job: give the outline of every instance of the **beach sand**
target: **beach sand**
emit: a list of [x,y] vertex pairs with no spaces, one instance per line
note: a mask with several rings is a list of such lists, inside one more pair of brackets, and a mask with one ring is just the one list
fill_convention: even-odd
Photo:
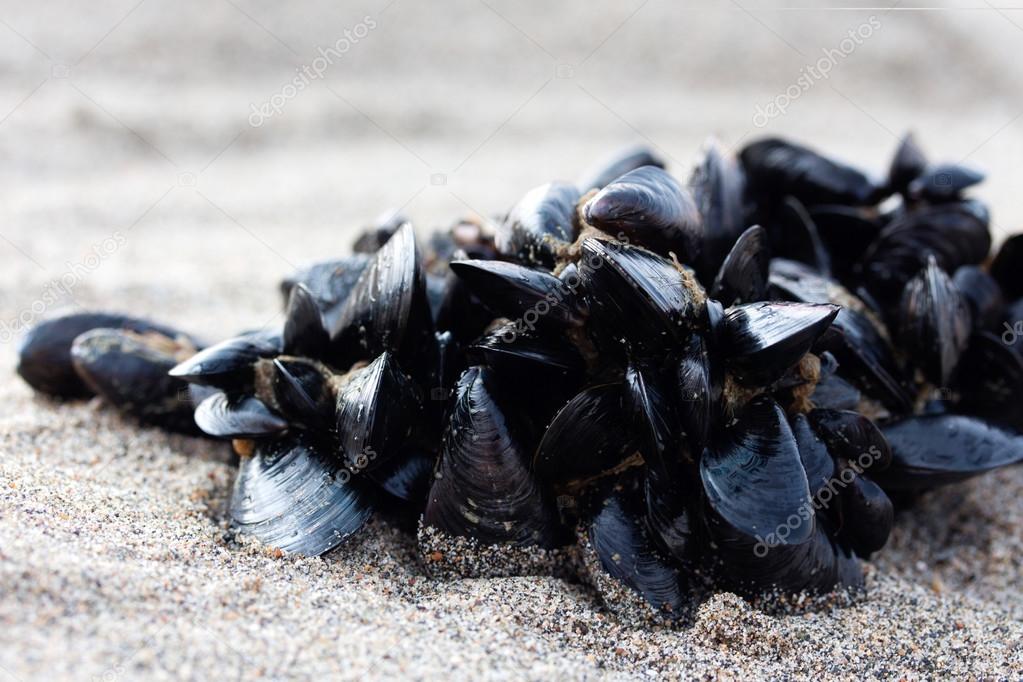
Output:
[[[867,596],[854,605],[793,615],[766,615],[731,594],[718,594],[700,608],[695,625],[683,631],[632,627],[620,624],[583,583],[540,577],[461,580],[431,580],[416,560],[414,537],[377,520],[347,546],[321,559],[283,556],[233,537],[223,517],[234,474],[226,445],[141,428],[95,400],[61,405],[34,395],[13,373],[18,326],[64,310],[101,308],[147,315],[214,339],[281,321],[277,281],[299,264],[346,252],[356,230],[386,208],[400,206],[424,233],[466,214],[499,214],[529,188],[555,177],[574,179],[589,162],[624,142],[648,142],[683,176],[708,132],[733,146],[757,134],[791,134],[881,174],[900,132],[912,126],[935,157],[973,162],[991,173],[978,195],[992,204],[996,233],[1021,229],[1023,121],[1013,96],[1023,84],[1018,27],[995,12],[782,12],[772,4],[670,6],[456,2],[442,10],[404,2],[367,4],[159,3],[97,2],[86,18],[77,7],[0,5],[0,243],[0,679],[307,679],[318,677],[510,678],[701,677],[732,679],[827,678],[1020,678],[1023,668],[1023,468],[1000,471],[926,495],[917,507],[901,514],[890,543],[869,566]],[[751,121],[757,107],[785,91],[805,67],[875,13],[883,27],[761,130]],[[249,125],[250,105],[268,101],[320,53],[369,17],[376,26],[258,128]],[[65,285],[53,302],[54,280]]]

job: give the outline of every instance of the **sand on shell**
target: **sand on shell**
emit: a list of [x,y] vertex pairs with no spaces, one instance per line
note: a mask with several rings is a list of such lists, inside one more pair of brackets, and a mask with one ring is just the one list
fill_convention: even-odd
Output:
[[[692,627],[679,631],[623,626],[583,584],[547,577],[435,580],[418,564],[414,537],[377,521],[345,548],[323,558],[278,557],[227,532],[223,510],[234,476],[226,446],[141,428],[94,401],[60,405],[34,396],[13,373],[16,320],[63,309],[100,308],[149,315],[212,339],[281,321],[277,282],[299,264],[346,252],[357,228],[388,207],[402,207],[423,232],[469,214],[503,212],[529,188],[555,178],[575,179],[591,161],[621,143],[648,142],[683,176],[709,132],[734,146],[761,134],[792,134],[881,175],[900,132],[911,127],[938,160],[966,159],[991,173],[978,194],[992,204],[996,234],[1020,229],[1023,213],[1018,197],[1023,136],[1017,94],[1023,85],[1019,35],[1004,11],[878,13],[883,28],[762,129],[751,121],[758,106],[775,100],[825,48],[833,48],[873,12],[773,11],[773,3],[645,3],[637,10],[623,4],[523,2],[499,5],[459,0],[443,13],[430,3],[322,3],[96,2],[85,11],[0,0],[0,188],[0,680],[130,679],[497,678],[1019,678],[1023,672],[1023,468],[1001,471],[928,495],[907,514],[869,571],[867,597],[851,606],[795,615],[767,615],[724,593],[702,605]],[[377,25],[321,78],[258,126],[250,125],[251,107],[266,101],[368,13]],[[67,285],[52,301],[53,282]]]

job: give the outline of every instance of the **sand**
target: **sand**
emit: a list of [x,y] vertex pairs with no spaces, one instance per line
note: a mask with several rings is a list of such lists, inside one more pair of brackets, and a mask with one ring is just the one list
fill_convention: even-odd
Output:
[[[234,474],[225,446],[137,427],[96,401],[61,405],[36,397],[12,373],[18,323],[67,309],[100,308],[149,315],[213,339],[279,321],[278,280],[297,265],[346,251],[356,229],[387,207],[402,206],[423,231],[472,212],[488,215],[504,210],[530,187],[555,177],[573,179],[595,157],[627,141],[653,144],[681,175],[710,131],[731,146],[762,132],[798,135],[880,174],[900,132],[911,126],[939,159],[966,159],[991,173],[978,195],[992,203],[996,233],[1023,227],[1023,205],[1018,200],[1023,131],[1017,98],[1023,79],[1018,29],[1023,12],[969,10],[883,13],[881,29],[761,131],[751,121],[757,107],[785,91],[805,66],[877,12],[780,11],[772,3],[606,5],[458,1],[443,9],[403,2],[374,4],[191,2],[94,2],[87,17],[77,7],[0,2],[0,263],[0,679],[307,679],[315,677],[509,678],[688,677],[733,678],[1019,678],[1023,673],[1023,468],[997,472],[926,496],[915,510],[901,514],[889,545],[870,566],[867,597],[851,606],[794,615],[767,615],[724,593],[704,604],[693,627],[679,631],[622,626],[582,584],[554,578],[433,580],[417,562],[413,537],[378,521],[340,551],[319,559],[280,557],[229,534],[223,512]],[[264,102],[368,15],[378,26],[260,127],[249,126],[250,105]]]

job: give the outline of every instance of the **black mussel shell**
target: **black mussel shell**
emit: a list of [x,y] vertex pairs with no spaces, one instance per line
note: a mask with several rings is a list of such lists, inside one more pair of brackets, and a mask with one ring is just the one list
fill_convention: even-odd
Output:
[[324,368],[302,358],[291,358],[281,357],[273,360],[273,402],[288,421],[305,428],[329,431],[334,428],[335,402],[328,384],[329,375],[325,373]]
[[970,310],[973,323],[973,329],[979,331],[993,331],[998,327],[1001,320],[1004,307],[1004,300],[1001,289],[996,280],[978,266],[972,265],[964,265],[956,270],[953,277],[953,283],[965,300]]
[[355,285],[331,333],[338,366],[344,366],[361,359],[368,360],[386,352],[392,353],[411,369],[421,366],[416,360],[433,342],[432,317],[427,298],[425,276],[414,232],[410,224],[404,224],[376,254]]
[[858,408],[862,396],[860,391],[851,383],[835,373],[820,379],[816,385],[810,399],[814,407],[839,410],[854,410]]
[[371,225],[364,230],[355,241],[352,248],[355,253],[373,254],[379,250],[394,234],[401,226],[409,222],[398,210],[388,210],[376,218]]
[[890,343],[879,332],[876,326],[864,313],[844,307],[818,343],[814,350],[831,352],[839,362],[839,376],[848,380],[867,395],[880,401],[888,408],[898,413],[906,412],[911,408],[913,397],[907,386],[907,381],[895,358]]
[[983,418],[994,423],[1010,426],[1023,433],[1023,355],[997,335],[989,333],[973,334],[956,371],[955,385],[960,395],[958,410]]
[[584,320],[575,291],[566,283],[547,271],[530,268],[509,262],[469,260],[452,262],[451,269],[469,286],[469,290],[496,316],[506,317],[531,330],[541,325],[553,327],[580,326]]
[[831,276],[831,257],[821,238],[815,222],[799,200],[792,196],[786,197],[779,209],[777,221],[770,231],[770,241],[775,255],[797,261],[808,265],[821,275]]
[[372,260],[371,255],[357,253],[349,257],[318,262],[303,268],[282,281],[280,287],[286,307],[290,299],[292,289],[298,284],[303,284],[312,292],[323,314],[326,326],[329,330],[335,325],[346,300],[362,273]]
[[919,146],[912,132],[907,132],[901,139],[890,166],[888,174],[888,191],[907,194],[911,182],[923,174],[928,166],[927,158]]
[[770,252],[765,229],[754,225],[742,233],[723,262],[713,283],[710,295],[726,307],[740,303],[750,303],[764,300],[768,289],[768,274],[770,259]]
[[[469,284],[459,276],[451,267],[447,265],[447,270],[444,276],[444,295],[434,313],[435,325],[438,331],[452,333],[457,341],[461,343],[471,342],[481,335],[495,317],[471,292]],[[455,253],[455,261],[467,259],[465,252],[461,251]]]
[[584,218],[587,223],[620,240],[633,242],[663,254],[674,253],[683,262],[696,262],[703,239],[702,218],[691,195],[670,175],[660,168],[646,166],[625,174],[609,184],[587,202],[584,208]]
[[840,539],[846,542],[859,557],[867,558],[885,546],[894,524],[894,506],[881,487],[866,477],[850,472],[841,478],[842,487],[841,498],[842,525],[839,534]]
[[411,379],[402,370],[391,354],[383,353],[366,367],[354,370],[346,376],[347,380],[338,392],[337,400],[336,421],[341,457],[351,473],[355,474],[376,469],[423,437],[423,404],[417,388]]
[[704,449],[712,421],[712,411],[715,400],[714,379],[709,355],[703,337],[694,334],[678,362],[677,368],[678,406],[679,420],[691,453],[700,453]]
[[298,283],[291,290],[283,332],[283,350],[284,354],[312,357],[324,357],[329,346],[329,336],[319,307],[314,296],[304,284]]
[[891,466],[883,472],[871,474],[886,491],[924,490],[966,479],[978,474],[1000,467],[1023,462],[1023,437],[973,417],[951,414],[936,414],[911,417],[885,425],[882,430],[891,447],[893,456]]
[[764,385],[775,381],[802,358],[830,325],[840,310],[838,306],[827,304],[772,302],[762,302],[739,305],[726,310],[719,335],[720,349],[729,368],[742,383]]
[[492,370],[473,366],[464,373],[456,390],[456,399],[449,425],[444,435],[441,459],[430,493],[424,516],[424,524],[454,536],[470,537],[485,545],[505,544],[551,548],[558,545],[558,523],[554,502],[543,490],[528,467],[529,445],[520,438],[517,427],[500,403],[500,387]]
[[861,172],[843,164],[829,159],[812,150],[778,138],[769,138],[750,143],[740,153],[740,158],[745,169],[749,186],[754,195],[782,197],[788,195],[794,196],[806,205],[826,203],[833,203],[859,206],[873,203],[878,195],[878,188]]
[[871,419],[857,412],[822,409],[815,409],[809,413],[808,418],[814,430],[826,444],[829,451],[840,468],[852,468],[859,472],[866,472],[872,475],[887,468],[890,464],[892,457],[891,449],[881,430]]
[[601,189],[616,179],[629,172],[645,166],[651,166],[662,168],[666,165],[663,159],[651,149],[642,145],[632,145],[619,150],[601,159],[583,173],[577,183],[578,189],[582,192],[586,192],[592,189]]
[[957,199],[964,190],[983,181],[984,174],[974,169],[958,164],[939,164],[927,168],[925,172],[913,180],[908,187],[909,194],[914,198],[921,198],[931,201],[945,201]]
[[45,320],[34,327],[24,336],[19,345],[17,372],[35,390],[57,397],[69,399],[88,397],[93,392],[76,372],[72,363],[71,346],[77,336],[94,329],[122,329],[141,333],[152,332],[174,339],[181,339],[196,347],[200,345],[196,340],[172,328],[142,319],[124,315],[88,312],[70,314]]
[[513,321],[495,328],[476,341],[467,351],[472,362],[493,368],[501,376],[528,380],[557,381],[573,383],[581,379],[585,369],[585,362],[577,347],[561,334],[521,328]]
[[990,274],[999,284],[1006,300],[1015,300],[1023,297],[1023,234],[1018,234],[1005,239],[990,267]]
[[210,386],[233,392],[244,392],[253,390],[257,363],[262,359],[273,358],[282,352],[282,337],[277,332],[259,331],[245,334],[218,343],[203,350],[172,368],[168,374],[189,382]]
[[616,470],[635,451],[636,443],[625,417],[627,409],[627,397],[620,384],[605,384],[588,388],[577,395],[558,412],[544,434],[532,461],[533,471],[539,479],[548,484],[563,487],[577,486]]
[[168,376],[167,372],[182,358],[194,352],[190,344],[151,331],[140,333],[118,329],[94,329],[76,337],[71,347],[71,360],[78,375],[91,390],[119,409],[138,418],[142,421],[189,433],[195,433],[195,425],[191,417],[192,407],[187,382]]
[[931,382],[942,387],[948,386],[949,381],[969,338],[972,322],[969,307],[949,276],[939,268],[935,259],[931,257],[923,271],[906,284],[900,308],[899,340],[902,346]]
[[837,472],[835,463],[824,441],[812,428],[806,416],[801,414],[796,414],[791,421],[791,428],[796,441],[800,457],[807,479],[811,497],[818,499],[822,490],[828,487],[833,481]]
[[580,274],[591,312],[615,339],[627,339],[629,344],[644,348],[664,347],[675,341],[685,341],[701,317],[700,302],[701,295],[691,277],[681,271],[670,261],[640,247],[588,238],[583,241]]
[[195,422],[203,432],[215,437],[231,439],[242,438],[255,438],[275,435],[287,429],[288,422],[275,413],[260,400],[251,396],[241,395],[232,397],[222,392],[217,392],[206,399],[196,407],[194,416]]
[[671,469],[663,467],[649,467],[645,468],[644,489],[647,506],[648,523],[659,546],[689,570],[698,569],[705,549],[699,513],[702,497],[695,465],[687,462]]
[[[606,497],[587,527],[586,538],[598,565],[591,566],[591,579],[600,592],[604,572],[640,595],[651,606],[653,616],[671,621],[684,617],[687,601],[685,578],[669,557],[662,553],[647,523],[643,494],[636,486],[627,483],[618,486]],[[603,595],[607,606],[612,609],[622,604],[612,595]]]
[[856,267],[868,290],[884,304],[897,303],[907,282],[914,277],[925,267],[930,256],[934,257],[939,267],[947,272],[953,272],[962,265],[981,263],[987,256],[991,243],[986,209],[976,202],[959,202],[920,206],[910,210],[887,225],[863,255]]
[[876,213],[876,209],[839,205],[816,205],[808,208],[808,214],[827,253],[833,275],[845,281],[849,281],[859,260],[881,232],[882,224]]
[[737,158],[712,138],[704,146],[704,154],[702,160],[694,169],[687,185],[702,217],[705,230],[703,242],[696,266],[701,281],[711,281],[746,226],[744,202],[745,179]]
[[[638,436],[638,444],[645,461],[655,466],[666,466],[671,462],[681,458],[684,445],[674,381],[675,377],[666,372],[654,361],[633,359],[626,368],[624,382],[627,409],[631,416],[632,429]],[[685,458],[690,459],[691,455],[686,451]]]
[[512,208],[497,233],[495,241],[499,252],[531,265],[554,268],[557,250],[570,244],[575,238],[574,220],[575,210],[580,194],[575,186],[567,183],[553,182],[532,189]]
[[425,504],[433,479],[436,457],[421,449],[414,449],[408,452],[401,453],[383,466],[367,473],[368,477],[379,484],[383,490],[396,499],[421,507]]
[[362,527],[373,513],[374,503],[372,495],[360,480],[353,480],[329,449],[299,431],[279,439],[256,441],[253,456],[242,458],[230,503],[230,515],[233,525],[242,533],[253,536],[268,546],[308,556],[318,556],[339,545]]
[[[773,533],[780,544],[801,544],[812,537],[814,527],[810,493],[797,442],[781,408],[767,396],[759,396],[748,404],[734,425],[715,434],[700,460],[700,475],[710,509],[731,528],[751,538],[765,539]],[[780,534],[775,531],[782,527],[788,529]],[[793,515],[799,522],[788,523]],[[809,515],[799,513],[809,509]]]

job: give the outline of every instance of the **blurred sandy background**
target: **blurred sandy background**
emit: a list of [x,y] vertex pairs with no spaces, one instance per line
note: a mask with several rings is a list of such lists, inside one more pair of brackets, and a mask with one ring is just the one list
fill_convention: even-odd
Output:
[[[192,465],[180,457],[203,447],[136,432],[93,405],[63,412],[33,398],[13,376],[12,334],[21,323],[64,306],[99,307],[145,313],[215,338],[272,321],[280,306],[275,283],[297,264],[347,251],[354,231],[387,207],[401,207],[421,229],[443,226],[461,214],[502,212],[530,187],[553,178],[573,179],[595,158],[624,143],[646,142],[672,161],[671,170],[684,177],[708,133],[733,147],[764,133],[792,135],[880,175],[902,131],[912,128],[935,160],[967,161],[990,173],[978,194],[991,203],[997,231],[1023,229],[1023,100],[1023,11],[980,2],[878,3],[881,7],[798,7],[796,3],[635,1],[615,3],[484,0],[273,3],[263,0],[35,2],[0,1],[0,324],[1,473],[11,485],[0,494],[0,606],[8,634],[1,664],[14,679],[44,670],[46,650],[108,648],[79,673],[102,674],[105,661],[129,645],[93,621],[60,621],[76,610],[60,597],[64,552],[84,561],[108,561],[100,576],[113,577],[147,559],[113,560],[89,544],[89,529],[108,525],[158,544],[165,513],[195,504],[188,491],[203,484],[215,507],[230,483],[231,469],[214,460]],[[761,128],[753,116],[866,23],[871,34]],[[154,516],[98,521],[54,520],[69,508],[132,507],[137,486],[158,486],[167,494],[145,501]],[[25,609],[54,607],[61,636],[34,642],[36,657],[23,658]],[[347,49],[290,99],[285,86],[343,38]],[[253,110],[276,96],[280,111],[253,126]],[[1000,556],[999,577],[1019,578],[1019,558]],[[52,305],[47,292],[62,278],[71,283]],[[74,675],[78,658],[70,653],[56,670]],[[97,440],[86,428],[96,421],[114,433]],[[997,532],[1018,542],[1021,530],[1011,524]],[[994,604],[1014,592],[996,584]],[[103,597],[94,605],[99,615],[112,610]],[[1019,487],[1019,470],[1002,478]],[[97,474],[95,462],[116,464]],[[201,513],[194,522],[216,529]]]

